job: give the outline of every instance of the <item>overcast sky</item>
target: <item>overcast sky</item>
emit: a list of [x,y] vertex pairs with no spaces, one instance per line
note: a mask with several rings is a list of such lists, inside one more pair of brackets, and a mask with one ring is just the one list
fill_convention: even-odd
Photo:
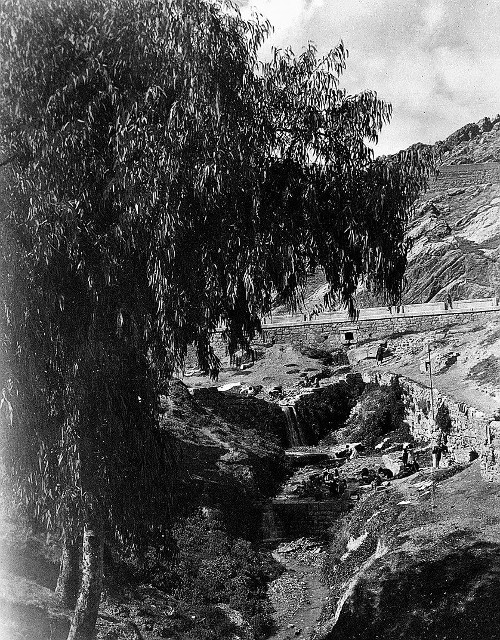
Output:
[[243,0],[244,5],[251,5],[271,21],[275,28],[261,54],[265,57],[271,45],[279,47],[291,46],[295,53],[300,53],[307,41],[313,41],[321,53],[331,49],[342,39],[350,53],[343,83],[350,94],[368,88],[377,91],[379,96],[393,105],[393,122],[382,133],[376,153],[392,153],[417,141],[431,143],[444,138],[463,125],[500,112],[500,0]]

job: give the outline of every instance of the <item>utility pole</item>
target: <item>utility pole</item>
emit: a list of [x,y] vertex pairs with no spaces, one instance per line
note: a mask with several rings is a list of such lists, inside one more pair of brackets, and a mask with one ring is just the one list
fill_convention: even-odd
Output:
[[[430,383],[431,405],[431,409],[433,424],[433,429],[435,426],[434,401],[433,394],[433,385],[432,372],[431,355],[430,342],[427,343],[428,351],[428,356],[429,378]],[[436,490],[434,472],[434,466],[432,463],[431,472],[431,483],[432,509],[434,510],[436,507]]]
[[430,343],[429,341],[427,345],[428,347],[428,354],[429,376],[430,383],[431,403],[431,411],[433,420],[433,422],[435,418],[434,411],[433,387],[432,371],[431,356]]

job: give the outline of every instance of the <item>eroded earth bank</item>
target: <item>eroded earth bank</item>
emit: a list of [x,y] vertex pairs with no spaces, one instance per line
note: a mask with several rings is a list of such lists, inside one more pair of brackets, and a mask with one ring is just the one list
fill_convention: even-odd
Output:
[[[497,560],[500,535],[500,486],[481,477],[481,442],[468,432],[458,438],[453,424],[446,427],[450,454],[443,459],[445,469],[431,470],[430,406],[424,392],[420,399],[405,397],[403,384],[391,373],[411,375],[407,351],[412,348],[411,364],[418,372],[422,337],[394,337],[382,369],[374,367],[369,346],[342,353],[314,349],[302,351],[293,345],[260,345],[255,361],[238,368],[226,361],[217,384],[193,370],[173,385],[163,399],[161,426],[180,463],[173,487],[177,508],[176,521],[150,547],[126,558],[111,537],[107,543],[105,596],[98,621],[98,639],[246,640],[308,638],[312,640],[428,638],[451,639],[498,638],[500,623],[496,616],[499,587]],[[55,595],[60,540],[25,528],[4,508],[2,530],[1,598],[0,637],[33,640],[66,638],[71,612],[58,605]],[[455,392],[460,404],[482,384],[481,420],[486,423],[495,417],[497,385],[492,377],[470,379],[469,386],[458,384],[466,358],[476,367],[477,355],[463,351],[453,363],[446,361],[435,382],[439,388],[441,375],[449,398]],[[498,340],[498,330],[482,326],[474,333],[488,359]],[[401,468],[401,450],[404,442],[412,443],[420,469]],[[441,352],[446,353],[462,338],[456,330],[439,335]],[[332,487],[324,477],[338,469],[341,482]],[[380,468],[389,469],[393,477],[375,477]],[[445,401],[436,391],[436,403]]]

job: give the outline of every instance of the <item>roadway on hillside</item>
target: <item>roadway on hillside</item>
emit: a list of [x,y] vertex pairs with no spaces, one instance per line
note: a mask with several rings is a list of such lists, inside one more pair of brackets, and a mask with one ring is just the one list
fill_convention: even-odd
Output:
[[[431,346],[434,374],[434,383],[437,389],[458,401],[462,401],[490,415],[500,410],[500,324],[495,315],[489,320],[476,321],[465,323],[452,323],[452,316],[449,327],[431,331],[405,334],[387,340],[390,356],[383,361],[382,369],[403,375],[428,386],[430,377],[420,371],[420,366],[427,356],[427,342]],[[239,383],[243,385],[263,385],[263,392],[259,396],[269,400],[266,390],[276,385],[282,386],[291,396],[300,392],[300,385],[306,375],[310,376],[324,369],[320,361],[301,354],[299,349],[289,344],[275,344],[262,350],[262,357],[246,370],[239,370],[229,365],[228,358],[224,359],[218,382],[214,382],[206,376],[194,375],[187,376],[182,380],[190,387],[220,386],[227,383]],[[358,371],[375,368],[375,351],[380,339],[349,347],[348,354],[353,370]],[[321,385],[331,384],[338,377],[334,368],[332,377],[321,380]],[[440,360],[445,363],[440,370],[436,363]]]

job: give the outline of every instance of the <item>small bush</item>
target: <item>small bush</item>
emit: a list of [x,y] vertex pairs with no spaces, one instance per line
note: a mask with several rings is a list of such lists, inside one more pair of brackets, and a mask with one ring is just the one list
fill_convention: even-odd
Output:
[[437,428],[444,434],[449,434],[452,427],[452,423],[448,408],[446,404],[442,403],[437,410],[436,419],[435,418]]
[[174,529],[173,534],[178,549],[174,568],[176,579],[176,596],[188,603],[210,605],[222,603],[240,612],[252,627],[257,638],[265,637],[272,629],[272,609],[267,597],[267,584],[281,573],[281,567],[270,555],[255,551],[249,542],[242,539],[231,540],[227,534],[219,515],[214,510],[206,514],[200,513],[186,519]]
[[426,418],[429,414],[429,402],[422,398],[418,400],[417,405],[424,415]]
[[399,380],[397,378],[388,386],[380,386],[373,384],[368,384],[348,419],[342,433],[342,438],[346,441],[360,441],[369,449],[373,449],[380,437],[388,433],[401,428],[403,424],[404,408]]

